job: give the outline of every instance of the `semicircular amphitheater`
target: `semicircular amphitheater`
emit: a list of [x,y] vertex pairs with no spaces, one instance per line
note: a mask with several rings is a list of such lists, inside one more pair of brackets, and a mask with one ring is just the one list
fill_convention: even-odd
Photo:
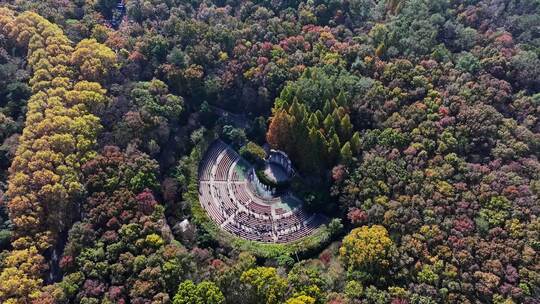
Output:
[[[326,217],[320,214],[307,212],[303,207],[303,202],[290,191],[278,191],[260,182],[255,171],[255,167],[244,159],[233,149],[221,140],[216,140],[211,144],[199,166],[199,202],[214,222],[226,231],[244,239],[268,243],[286,243],[298,240],[311,234],[320,226],[327,221]],[[278,176],[294,174],[291,164],[284,153],[272,150],[266,161],[266,170],[274,170]]]

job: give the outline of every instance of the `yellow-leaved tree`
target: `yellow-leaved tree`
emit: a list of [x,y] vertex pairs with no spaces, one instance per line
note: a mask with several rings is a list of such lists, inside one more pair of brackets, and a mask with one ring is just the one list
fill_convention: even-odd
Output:
[[0,8],[0,34],[8,38],[16,46],[27,50],[27,62],[33,74],[29,82],[33,94],[28,101],[26,121],[9,173],[7,196],[9,217],[13,224],[13,249],[5,260],[0,277],[0,303],[28,303],[42,297],[42,276],[48,267],[43,256],[46,250],[53,250],[61,234],[70,228],[77,209],[77,202],[84,193],[79,167],[97,154],[94,150],[97,134],[101,128],[100,119],[93,114],[106,100],[105,91],[96,80],[104,78],[115,64],[115,53],[94,40],[82,41],[74,51],[72,44],[59,27],[33,12],[25,12],[18,15],[9,9]]
[[364,226],[353,229],[343,240],[342,245],[339,250],[341,259],[349,271],[376,271],[388,267],[390,263],[389,259],[394,249],[393,241],[391,240],[385,227],[378,225],[374,225],[370,227]]

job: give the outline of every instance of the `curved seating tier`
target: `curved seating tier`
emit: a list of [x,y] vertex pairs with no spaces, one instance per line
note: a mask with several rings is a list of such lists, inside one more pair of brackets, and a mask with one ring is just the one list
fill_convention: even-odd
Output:
[[209,148],[200,164],[199,171],[199,195],[200,203],[207,212],[211,219],[227,231],[238,236],[249,240],[274,243],[285,243],[297,240],[310,234],[326,221],[325,217],[308,213],[301,207],[288,211],[283,208],[279,197],[271,200],[262,199],[252,193],[247,180],[242,178],[239,169],[234,167],[241,162],[244,170],[247,163],[236,152],[218,139]]
[[208,149],[205,156],[201,162],[199,168],[199,181],[206,181],[210,180],[211,171],[213,167],[217,161],[218,156],[220,155],[222,151],[226,149],[227,147],[223,142],[219,141],[215,141]]
[[223,154],[222,158],[218,161],[217,167],[216,174],[214,179],[217,181],[226,181],[228,180],[228,176],[229,170],[232,166],[235,161],[238,160],[239,156],[232,150],[227,148],[222,154]]
[[248,205],[251,200],[251,198],[247,192],[248,190],[245,184],[233,184],[233,190],[234,194],[238,200],[238,201],[244,205]]

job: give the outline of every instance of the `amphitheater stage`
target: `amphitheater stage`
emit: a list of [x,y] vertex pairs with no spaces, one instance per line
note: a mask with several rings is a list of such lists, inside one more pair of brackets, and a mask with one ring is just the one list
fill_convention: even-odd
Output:
[[283,169],[282,167],[274,163],[270,163],[266,164],[264,169],[263,171],[267,178],[268,178],[273,182],[277,183],[286,182],[289,178],[287,174]]

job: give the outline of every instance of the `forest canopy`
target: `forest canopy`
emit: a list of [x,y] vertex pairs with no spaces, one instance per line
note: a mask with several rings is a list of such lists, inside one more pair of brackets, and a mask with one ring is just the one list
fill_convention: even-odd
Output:
[[[537,303],[540,296],[540,2],[534,0],[468,1],[433,0],[311,0],[307,1],[125,0],[60,1],[0,0],[0,304],[67,303],[277,304],[438,303]],[[286,188],[303,203],[295,205],[290,214],[315,214],[322,219],[317,227],[287,243],[261,242],[226,233],[227,221],[216,224],[199,199],[204,191],[200,182],[205,157],[218,142],[239,155],[233,163],[241,169],[225,173],[239,185],[246,162],[262,168],[274,149],[285,152],[294,167]],[[209,180],[216,181],[217,170],[209,169]],[[300,217],[300,232],[309,221]],[[257,224],[237,229],[259,230]]]

